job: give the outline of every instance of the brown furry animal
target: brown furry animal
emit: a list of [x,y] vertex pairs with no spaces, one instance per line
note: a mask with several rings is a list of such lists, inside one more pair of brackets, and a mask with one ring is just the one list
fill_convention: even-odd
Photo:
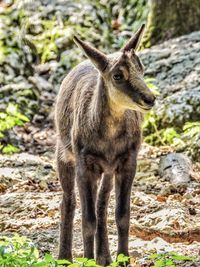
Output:
[[128,242],[131,188],[136,168],[136,160],[141,141],[141,133],[142,113],[151,109],[156,99],[143,80],[143,66],[135,52],[139,44],[144,28],[143,24],[121,51],[108,56],[74,36],[74,41],[84,52],[89,59],[75,67],[66,77],[63,82],[57,99],[55,117],[57,136],[57,166],[58,174],[63,190],[63,199],[61,205],[61,218],[59,258],[72,260],[72,234],[75,203],[75,195],[74,186],[76,177],[80,196],[82,212],[82,229],[84,249],[84,257],[94,258],[94,239],[95,241],[96,259],[98,264],[107,265],[111,262],[107,232],[107,210],[110,192],[115,180],[116,206],[115,214],[118,233],[118,248],[117,253],[128,255]]

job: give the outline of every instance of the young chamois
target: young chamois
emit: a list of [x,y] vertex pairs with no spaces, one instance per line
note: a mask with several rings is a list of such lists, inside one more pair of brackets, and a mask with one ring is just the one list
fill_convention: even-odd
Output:
[[74,68],[66,77],[62,83],[56,105],[55,119],[57,134],[57,170],[63,191],[63,197],[61,205],[61,217],[59,258],[72,260],[72,237],[75,202],[76,197],[74,187],[76,179],[79,191],[82,211],[82,230],[84,250],[84,257],[94,258],[94,240],[95,242],[95,255],[98,264],[107,265],[111,262],[107,232],[107,210],[110,192],[113,186],[113,179],[115,183],[116,204],[115,213],[118,235],[118,248],[117,253],[128,255],[128,243],[131,188],[136,169],[136,160],[141,141],[141,133],[142,113],[151,109],[156,99],[143,80],[144,69],[142,64],[135,52],[138,46],[144,30],[143,24],[121,51],[113,54],[106,55],[74,36],[75,43],[82,49],[89,60],[83,62]]

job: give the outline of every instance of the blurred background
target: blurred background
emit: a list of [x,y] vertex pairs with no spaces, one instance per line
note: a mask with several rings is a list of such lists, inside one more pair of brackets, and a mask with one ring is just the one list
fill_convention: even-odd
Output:
[[[197,207],[197,198],[199,198],[200,161],[200,0],[109,0],[92,1],[88,0],[0,0],[0,167],[0,190],[2,198],[0,230],[4,233],[18,232],[29,236],[39,244],[42,252],[56,250],[59,216],[58,209],[61,191],[53,167],[55,134],[53,124],[54,105],[61,81],[71,69],[85,58],[72,39],[74,34],[87,41],[106,53],[110,53],[120,49],[142,23],[146,23],[146,31],[138,53],[145,67],[145,81],[158,97],[155,108],[146,115],[144,125],[144,141],[138,163],[138,170],[134,186],[139,195],[134,195],[132,200],[134,209],[132,233],[142,239],[146,236],[151,240],[158,235],[170,243],[179,241],[181,245],[174,245],[173,249],[185,254],[198,254],[200,213]],[[190,177],[187,186],[177,187],[173,182],[163,180],[159,170],[160,157],[173,152],[185,153],[189,160]],[[80,249],[80,230],[77,234],[76,249]],[[181,172],[189,173],[184,160]],[[162,241],[158,245],[165,248],[172,246]],[[146,243],[133,239],[132,241],[144,247]],[[116,233],[113,233],[113,250],[114,252]],[[163,213],[157,214],[157,210],[163,205]],[[148,251],[146,246],[146,252],[137,251],[141,256]],[[151,218],[147,210],[156,216]],[[142,221],[140,214],[146,214]],[[152,200],[148,194],[154,194]],[[182,243],[186,241],[191,243],[187,245]],[[176,208],[168,210],[171,205]],[[159,224],[161,216],[164,221]],[[20,204],[23,209],[17,209]],[[79,217],[76,224],[80,224]],[[3,194],[8,194],[6,199]],[[147,207],[144,212],[143,206]]]
[[[35,0],[0,0],[0,7],[0,103],[0,152],[9,154],[20,151],[30,151],[34,153],[43,153],[52,143],[52,107],[61,82],[70,69],[78,63],[83,60],[83,55],[73,42],[72,38],[74,34],[78,34],[82,39],[87,41],[107,53],[120,49],[133,32],[137,30],[142,23],[146,23],[146,30],[141,49],[148,48],[172,38],[198,31],[200,27],[200,4],[198,0],[184,0],[170,1],[160,0],[96,1]],[[166,99],[162,104],[162,110],[159,102],[159,115],[156,108],[156,117],[153,113],[146,119],[144,134],[148,137],[144,140],[153,145],[171,145],[176,141],[177,149],[187,149],[193,158],[199,158],[199,116],[200,112],[199,101],[199,80],[196,72],[199,68],[199,32],[186,38],[164,44],[151,52],[145,52],[143,57],[146,69],[146,80],[149,85],[159,96],[160,100]],[[189,131],[193,140],[186,140]],[[188,81],[191,77],[195,76],[194,81]]]

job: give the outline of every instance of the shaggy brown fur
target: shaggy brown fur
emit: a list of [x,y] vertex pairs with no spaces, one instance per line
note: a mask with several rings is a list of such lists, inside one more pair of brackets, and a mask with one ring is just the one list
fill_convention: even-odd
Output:
[[131,188],[136,168],[136,159],[141,140],[141,131],[142,113],[149,109],[153,106],[155,98],[143,81],[143,67],[135,51],[144,28],[143,25],[125,47],[118,53],[106,56],[101,52],[75,37],[75,41],[83,50],[90,60],[83,62],[73,69],[66,77],[63,82],[57,99],[55,120],[57,132],[57,165],[58,173],[64,193],[61,208],[60,248],[59,258],[66,258],[72,261],[72,232],[75,203],[75,193],[74,188],[75,176],[79,190],[82,212],[82,227],[84,250],[84,257],[94,258],[94,239],[95,242],[97,264],[106,265],[111,262],[107,233],[107,210],[109,195],[115,180],[116,204],[116,221],[118,232],[118,253],[128,254],[128,239],[130,208],[130,200]]

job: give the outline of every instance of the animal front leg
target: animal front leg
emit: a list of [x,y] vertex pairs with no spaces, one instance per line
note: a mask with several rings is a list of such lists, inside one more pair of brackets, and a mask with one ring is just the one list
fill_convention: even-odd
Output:
[[130,203],[131,189],[134,176],[135,176],[136,162],[133,157],[133,161],[131,158],[124,165],[120,170],[120,172],[116,174],[115,188],[116,194],[116,207],[115,212],[116,222],[118,233],[118,246],[117,255],[122,254],[129,256],[128,247],[129,226],[130,218]]
[[97,264],[99,264],[105,266],[109,265],[111,261],[111,257],[110,255],[108,238],[107,229],[107,211],[109,198],[111,189],[112,189],[113,183],[113,175],[108,175],[104,174],[102,178],[102,179],[97,199],[96,211],[97,215],[97,229],[95,238],[96,240],[96,256]]
[[90,171],[86,169],[84,170],[79,168],[77,174],[77,181],[79,192],[81,204],[82,214],[82,231],[84,250],[84,257],[91,259],[95,258],[94,257],[94,237],[96,229],[96,223],[95,204],[96,200],[97,182],[95,178],[93,177],[93,173]]

